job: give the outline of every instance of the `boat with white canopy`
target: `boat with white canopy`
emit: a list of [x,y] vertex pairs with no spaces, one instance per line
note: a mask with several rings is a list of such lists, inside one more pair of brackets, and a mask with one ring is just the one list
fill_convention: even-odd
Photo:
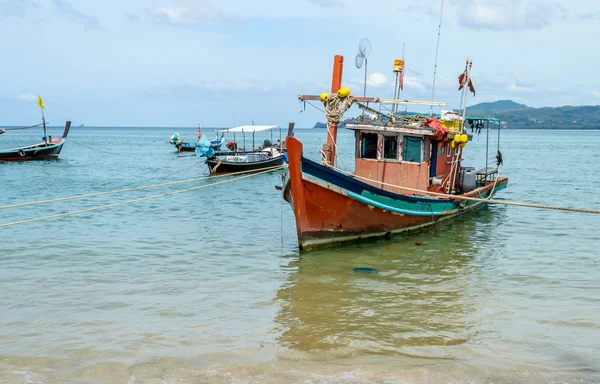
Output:
[[[206,161],[211,174],[217,174],[250,171],[259,171],[268,168],[283,165],[285,161],[283,150],[281,144],[281,127],[276,125],[245,125],[221,130],[220,133],[229,133],[233,134],[233,141],[226,144],[229,151],[222,151],[216,152],[210,157]],[[270,139],[267,138],[262,141],[262,145],[256,146],[257,133],[270,131]],[[279,138],[278,143],[273,143],[273,129],[279,129]],[[251,150],[246,150],[246,145],[247,135],[250,136],[252,145]],[[242,147],[240,147],[236,141],[236,136],[242,135]]]

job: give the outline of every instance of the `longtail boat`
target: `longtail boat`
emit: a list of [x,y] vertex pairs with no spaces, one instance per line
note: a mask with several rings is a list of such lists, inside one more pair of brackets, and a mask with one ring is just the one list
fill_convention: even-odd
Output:
[[[58,158],[70,130],[71,122],[67,120],[62,137],[53,140],[51,136],[47,137],[44,133],[43,142],[28,146],[4,150],[0,150],[0,162],[15,162],[35,160],[57,159]],[[44,132],[46,132],[46,127],[44,122]]]
[[[283,165],[285,161],[285,156],[280,145],[273,144],[273,129],[279,128],[281,138],[281,127],[274,125],[259,126],[251,125],[249,126],[240,126],[223,130],[222,132],[233,133],[234,141],[227,144],[228,151],[218,151],[208,156],[206,162],[212,175],[216,174],[242,172],[259,171],[266,169]],[[252,150],[245,150],[239,148],[235,139],[235,133],[241,134],[243,138],[243,149],[246,145],[246,133],[252,136]],[[271,139],[265,139],[261,147],[255,147],[255,133],[269,131],[271,134]]]
[[[501,154],[499,150],[500,120],[466,116],[466,106],[459,115],[449,112],[439,114],[397,114],[395,106],[403,104],[414,105],[444,106],[448,103],[414,101],[351,96],[348,88],[342,88],[343,56],[335,56],[331,92],[319,95],[299,95],[300,102],[321,100],[324,104],[328,127],[327,142],[323,145],[321,162],[304,157],[303,144],[291,135],[286,138],[289,170],[283,177],[282,196],[292,207],[295,217],[299,249],[304,250],[372,237],[384,236],[434,225],[439,221],[452,218],[480,207],[497,192],[507,186],[508,178],[499,176],[498,168],[501,163]],[[470,139],[467,133],[467,122],[479,128],[486,123],[488,139],[490,124],[498,124],[498,148],[495,164],[489,164],[488,147],[486,143],[486,163],[480,170],[462,165],[462,156]],[[345,171],[336,167],[337,139],[338,124],[343,114],[354,103],[367,113],[344,123],[344,128],[354,131],[355,145],[352,150],[355,154],[354,171]],[[370,106],[378,104],[392,104],[392,113],[382,113],[390,108],[377,110]],[[470,66],[464,72],[469,74]]]

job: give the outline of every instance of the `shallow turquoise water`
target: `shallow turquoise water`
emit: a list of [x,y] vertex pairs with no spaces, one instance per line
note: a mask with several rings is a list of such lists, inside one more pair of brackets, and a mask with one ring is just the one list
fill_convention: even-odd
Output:
[[[242,382],[531,383],[600,383],[600,257],[598,250],[600,216],[511,207],[493,206],[422,232],[298,255],[293,214],[274,187],[282,182],[277,172],[153,200],[51,220],[0,228],[0,383],[123,382],[134,383]],[[176,154],[166,142],[175,129],[123,129],[73,128],[59,161],[0,165],[0,205],[74,195],[198,177],[207,170],[194,156]],[[509,186],[497,198],[514,201],[600,209],[596,190],[600,180],[592,165],[600,143],[600,132],[502,131],[504,163],[501,173],[510,178]],[[210,183],[204,180],[154,189],[12,209],[0,209],[0,224],[104,205]],[[308,156],[316,159],[326,131],[296,130]],[[39,131],[0,136],[0,149],[39,141]],[[342,130],[339,140],[341,167],[352,165],[353,134]],[[483,164],[484,136],[468,145],[479,152],[464,163]],[[378,274],[352,273],[355,268],[374,268]],[[194,138],[194,129],[179,129],[184,138]]]

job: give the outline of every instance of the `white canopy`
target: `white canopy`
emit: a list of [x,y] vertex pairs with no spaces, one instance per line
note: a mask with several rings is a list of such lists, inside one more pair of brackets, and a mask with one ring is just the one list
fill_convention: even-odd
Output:
[[221,132],[240,132],[249,133],[263,131],[281,127],[273,125],[267,126],[268,125],[263,126],[259,125],[247,125],[243,126],[240,126],[232,128],[229,128],[221,130]]

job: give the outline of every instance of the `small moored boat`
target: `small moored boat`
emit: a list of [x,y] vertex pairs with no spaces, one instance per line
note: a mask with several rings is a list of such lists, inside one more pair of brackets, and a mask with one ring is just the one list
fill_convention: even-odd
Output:
[[[253,126],[243,126],[222,130],[221,132],[233,133],[234,141],[227,144],[229,151],[219,151],[207,156],[206,162],[209,168],[211,174],[231,173],[249,171],[258,171],[283,165],[285,161],[285,158],[281,144],[281,140],[278,140],[278,144],[272,145],[272,129],[279,128],[281,138],[281,128],[278,126]],[[265,139],[262,146],[255,148],[255,132],[271,131],[271,139]],[[246,134],[252,134],[252,150],[244,150]],[[243,147],[240,149],[235,141],[236,132],[243,135]]]
[[[186,142],[182,141],[179,133],[174,133],[168,142],[176,147],[177,152],[194,152],[196,149],[196,142]],[[216,151],[220,150],[223,143],[224,143],[224,138],[222,134],[221,136],[211,140],[210,139],[211,147]],[[199,131],[200,133],[200,126]]]
[[70,130],[71,122],[67,120],[62,137],[53,140],[51,136],[48,137],[44,136],[44,141],[40,143],[28,146],[4,150],[0,150],[0,161],[5,162],[9,161],[14,162],[37,160],[56,159],[58,158]]

